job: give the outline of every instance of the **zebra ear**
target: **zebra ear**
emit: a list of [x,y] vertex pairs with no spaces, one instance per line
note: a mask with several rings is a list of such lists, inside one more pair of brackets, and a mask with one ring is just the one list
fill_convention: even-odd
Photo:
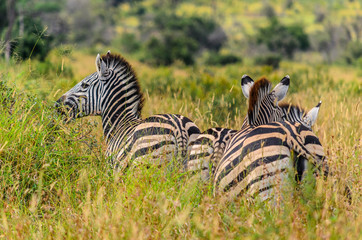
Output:
[[280,101],[285,98],[286,95],[289,87],[290,82],[290,78],[287,74],[280,82],[280,83],[276,85],[272,92],[273,93],[274,93],[277,98],[277,101]]
[[317,105],[317,106],[311,109],[306,115],[303,119],[303,122],[309,126],[310,127],[312,127],[316,121],[319,111],[320,106],[322,102],[320,101]]
[[96,68],[99,76],[103,76],[105,75],[107,71],[107,67],[105,62],[101,59],[100,55],[98,54],[96,58]]
[[241,79],[241,83],[242,91],[245,97],[248,98],[249,98],[249,93],[251,88],[254,84],[253,78],[252,80],[248,75],[244,74]]

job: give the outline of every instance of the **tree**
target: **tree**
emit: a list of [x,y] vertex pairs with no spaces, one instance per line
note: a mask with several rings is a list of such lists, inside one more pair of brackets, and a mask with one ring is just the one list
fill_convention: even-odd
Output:
[[15,4],[15,0],[7,0],[6,2],[7,22],[8,26],[5,37],[5,57],[6,61],[9,61],[11,53],[11,42],[12,32],[15,21],[16,15]]
[[[42,18],[48,13],[60,10],[59,4],[56,0],[51,1],[23,0],[6,0],[6,3],[2,2],[0,4],[0,13],[7,17],[0,20],[0,26],[5,28],[5,49],[4,54],[7,61],[9,61],[10,57],[15,54],[23,59],[31,56],[38,56],[43,61],[51,48],[52,37],[46,32],[47,28],[43,23],[47,21]],[[49,18],[47,23],[50,24]],[[40,45],[44,45],[41,48]]]
[[211,19],[202,18],[197,16],[187,17],[181,17],[174,14],[168,14],[160,11],[154,18],[154,26],[149,27],[145,27],[141,24],[142,28],[140,30],[146,41],[146,56],[145,60],[150,63],[155,64],[167,65],[171,64],[177,60],[180,60],[187,65],[193,64],[195,55],[203,49],[209,49],[215,51],[219,50],[227,39],[226,35],[222,28],[217,23]]
[[98,43],[108,44],[111,40],[113,36],[111,29],[111,15],[113,7],[111,5],[107,5],[105,1],[79,0],[67,0],[65,9],[67,21],[67,25],[69,28],[68,36],[67,40],[81,45],[85,45],[89,46]]
[[268,49],[272,52],[277,53],[283,56],[287,56],[288,58],[292,58],[297,50],[301,50],[304,51],[308,49],[310,44],[309,43],[308,35],[304,31],[303,27],[299,25],[286,26],[280,23],[277,18],[272,18],[268,26],[263,28],[259,28],[256,36],[256,40],[257,44],[261,45],[262,44],[266,45]]

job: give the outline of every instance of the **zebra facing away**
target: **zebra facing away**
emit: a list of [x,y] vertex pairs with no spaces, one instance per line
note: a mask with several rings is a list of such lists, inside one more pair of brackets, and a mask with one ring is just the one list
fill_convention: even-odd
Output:
[[[322,146],[317,136],[312,132],[310,128],[299,122],[291,123],[286,120],[281,122],[275,122],[255,127],[249,127],[235,134],[226,148],[224,154],[216,168],[214,179],[215,193],[224,193],[230,198],[243,194],[253,197],[259,195],[262,200],[269,198],[278,192],[273,191],[273,187],[277,186],[281,186],[287,176],[290,169],[296,168],[299,178],[305,171],[305,161],[298,160],[307,160],[315,166],[319,168],[323,167],[324,175],[328,175],[328,168]],[[294,152],[294,159],[291,152]]]
[[[291,122],[301,122],[310,127],[314,124],[316,118],[313,118],[318,115],[318,113],[321,102],[315,107],[307,114],[303,109],[297,106],[285,103],[277,103],[285,97],[289,86],[290,77],[287,74],[274,89],[273,91],[266,95],[265,93],[271,88],[271,83],[267,80],[262,78],[254,83],[254,82],[248,75],[243,75],[241,82],[242,91],[244,95],[249,101],[249,105],[248,114],[245,118],[241,130],[249,125],[255,126],[275,121],[285,120]],[[273,102],[275,98],[277,98],[277,102]]]
[[272,91],[270,91],[272,84],[264,77],[255,82],[247,75],[243,75],[241,81],[242,91],[244,95],[248,100],[248,110],[247,115],[244,120],[241,129],[245,128],[250,125],[251,126],[255,126],[271,122],[276,121],[282,120],[283,113],[278,104],[282,100],[284,99],[286,95],[289,88],[290,81],[290,77],[287,75],[278,83]]
[[[282,119],[278,121],[259,125],[250,125],[245,127],[233,135],[229,141],[215,170],[214,177],[214,185],[215,193],[223,193],[231,198],[237,195],[244,194],[251,196],[259,195],[262,200],[269,198],[274,194],[278,193],[277,186],[282,186],[288,174],[289,170],[295,168],[297,173],[296,177],[300,179],[306,170],[306,163],[310,162],[318,168],[323,167],[324,175],[328,175],[328,168],[325,158],[322,146],[317,136],[312,132],[311,127],[316,120],[321,102],[306,114],[298,107],[286,104],[280,104],[279,108],[281,112]],[[258,99],[249,99],[248,118],[250,115],[251,110],[255,110],[255,106],[251,102],[258,105],[261,100],[259,91],[265,92],[262,85],[255,85],[250,88],[250,96],[256,96]],[[258,94],[251,94],[255,90]],[[254,112],[258,115],[257,111]]]
[[96,60],[96,72],[86,77],[80,82],[58,99],[56,104],[59,110],[63,113],[67,113],[72,118],[77,118],[90,115],[100,115],[102,119],[103,132],[107,147],[106,151],[106,155],[110,157],[112,167],[117,170],[121,170],[128,166],[131,160],[135,164],[141,163],[145,161],[160,163],[175,157],[185,158],[187,143],[201,133],[199,129],[191,120],[186,117],[174,114],[166,114],[154,115],[145,119],[141,119],[141,112],[143,104],[143,98],[136,75],[131,66],[124,58],[119,55],[113,54],[109,52],[101,57],[98,53]]
[[[237,130],[225,128],[217,127],[208,129],[203,132],[195,139],[189,143],[188,152],[187,167],[188,171],[196,171],[201,170],[201,177],[203,181],[207,181],[215,172],[215,169],[223,154],[227,145],[234,134],[238,132]],[[283,113],[283,119],[292,123],[298,122],[310,128],[312,127],[316,120],[321,103],[320,101],[315,108],[313,108],[307,113],[300,107],[284,103],[279,105]],[[303,167],[305,170],[307,162],[305,161],[299,165]],[[303,161],[304,159],[299,160]]]
[[[296,106],[283,103],[275,107],[275,101],[271,100],[276,98],[277,93],[282,100],[286,94],[289,83],[289,76],[284,77],[271,93],[269,90],[271,87],[271,83],[264,78],[260,79],[254,86],[254,82],[249,76],[244,75],[241,80],[241,84],[244,96],[249,99],[249,94],[258,97],[258,99],[253,99],[253,104],[260,105],[259,110],[262,114],[257,113],[254,121],[252,124],[256,125],[255,122],[262,122],[266,123],[274,121],[285,120],[292,122],[300,122],[311,127],[314,123],[321,103],[306,114],[304,110]],[[206,181],[209,177],[210,173],[213,174],[218,163],[230,139],[238,131],[236,130],[223,128],[210,128],[198,136],[195,140],[190,142],[188,149],[187,169],[190,171],[195,171],[201,169],[201,178]],[[246,116],[243,123],[243,128],[249,127],[249,118]],[[269,91],[269,94],[264,93]]]
[[[249,98],[249,92],[253,101],[250,105],[255,105],[254,110],[249,113],[245,118],[243,122],[242,129],[250,125],[255,125],[283,119],[282,118],[283,113],[277,103],[285,97],[289,86],[290,80],[289,75],[285,76],[275,88],[271,91],[271,83],[264,77],[259,80],[254,85],[254,81],[247,75],[243,75],[241,79],[241,84],[243,93],[246,98]],[[211,128],[201,133],[193,142],[192,140],[188,146],[188,152],[187,167],[188,171],[202,170],[201,176],[203,180],[207,180],[209,178],[210,166],[215,167],[223,152],[230,137],[237,132],[236,130],[221,128]],[[254,99],[258,99],[255,102]]]

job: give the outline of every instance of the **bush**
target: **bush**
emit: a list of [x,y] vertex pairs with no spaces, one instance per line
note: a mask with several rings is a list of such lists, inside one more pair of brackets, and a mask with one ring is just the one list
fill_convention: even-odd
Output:
[[268,26],[264,28],[259,28],[256,37],[257,44],[266,45],[268,49],[272,52],[278,53],[283,56],[285,55],[289,58],[292,58],[297,50],[301,50],[304,51],[308,49],[310,44],[309,43],[308,35],[304,31],[303,27],[300,25],[285,26],[280,23],[276,18],[272,18]]
[[269,3],[265,3],[262,9],[262,14],[266,16],[268,18],[272,18],[276,17],[276,13],[273,7]]
[[214,52],[212,52],[209,56],[207,60],[206,59],[206,64],[211,65],[223,65],[235,63],[243,61],[242,60],[241,58],[235,55],[231,54],[218,54]]
[[176,35],[169,33],[171,34],[165,34],[164,39],[153,38],[148,41],[146,45],[146,56],[145,61],[152,64],[157,65],[169,65],[176,61],[176,60],[180,60],[186,64],[186,65],[190,65],[194,63],[194,54],[196,50],[197,52],[198,47],[197,42],[192,39],[187,38],[181,35],[181,36]]
[[212,19],[206,19],[198,17],[180,17],[174,14],[166,14],[161,12],[154,18],[154,26],[141,29],[142,34],[147,39],[146,42],[145,56],[144,60],[149,63],[160,65],[169,65],[178,60],[180,60],[187,65],[193,64],[196,54],[202,49],[209,49],[217,51],[221,48],[223,44],[227,39],[225,34],[221,27],[216,24]]
[[125,52],[132,53],[137,51],[141,48],[141,44],[137,39],[134,33],[125,33],[121,35],[121,37],[113,41],[115,44],[116,45],[120,45],[121,49],[125,51]]
[[24,33],[23,37],[19,38],[18,42],[15,45],[14,51],[20,58],[24,59],[28,58],[33,57],[39,58],[40,61],[44,61],[47,55],[51,49],[51,44],[53,40],[53,37],[45,34],[45,29],[39,20],[35,20],[31,18],[27,18],[23,21],[25,22],[25,27],[26,31]]
[[348,64],[352,64],[356,63],[358,59],[362,58],[362,42],[357,41],[353,41],[349,43],[346,49],[344,54],[344,58]]
[[275,69],[279,68],[279,65],[282,58],[279,54],[275,54],[271,53],[272,54],[268,54],[261,56],[259,56],[255,58],[255,64],[258,65],[264,65],[271,66]]

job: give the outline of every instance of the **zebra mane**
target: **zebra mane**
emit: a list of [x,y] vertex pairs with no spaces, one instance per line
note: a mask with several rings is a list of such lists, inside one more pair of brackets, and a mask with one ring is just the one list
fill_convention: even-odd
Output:
[[271,82],[264,77],[262,77],[254,83],[254,84],[251,88],[249,94],[249,99],[248,116],[249,126],[251,122],[253,122],[258,115],[259,110],[261,103],[265,96],[269,94],[272,85]]
[[141,113],[144,103],[144,97],[142,91],[141,93],[141,88],[136,74],[133,68],[127,60],[122,56],[118,54],[113,54],[108,51],[107,54],[101,56],[101,59],[105,62],[108,69],[112,69],[114,72],[123,71],[124,71],[124,74],[127,74],[133,77],[128,81],[131,82],[135,82],[135,87],[139,96],[139,102],[137,110],[137,114],[141,117]]
[[304,109],[299,106],[287,103],[280,103],[278,104],[282,111],[284,115],[283,117],[285,121],[286,120],[291,122],[295,122],[295,121],[299,122],[303,121],[303,118],[306,113]]

